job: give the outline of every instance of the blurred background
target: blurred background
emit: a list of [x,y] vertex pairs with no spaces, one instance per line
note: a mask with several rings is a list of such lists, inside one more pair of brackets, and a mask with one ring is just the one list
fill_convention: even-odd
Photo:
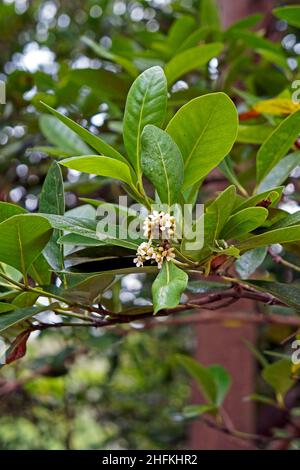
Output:
[[[212,58],[206,66],[175,82],[171,88],[169,114],[189,99],[211,91],[223,90],[231,95],[241,113],[251,96],[266,98],[275,96],[297,79],[300,50],[299,30],[271,15],[271,8],[297,2],[223,0],[218,3],[219,19],[205,9],[206,1],[192,0],[173,1],[167,0],[130,1],[120,0],[2,0],[0,6],[0,79],[6,83],[6,105],[1,105],[0,126],[0,200],[16,203],[33,212],[38,209],[38,194],[53,157],[78,154],[78,144],[72,136],[65,135],[49,116],[44,116],[40,100],[67,114],[82,125],[122,149],[121,128],[126,94],[135,76],[141,71],[155,64],[164,65],[179,51],[205,41],[218,40],[221,36],[218,23],[225,29],[248,15],[253,15],[246,26],[249,30],[263,32],[266,42],[256,42],[257,36],[232,28],[225,38],[225,50],[220,57]],[[19,362],[0,370],[0,449],[166,449],[201,448],[210,431],[192,426],[182,416],[182,408],[196,397],[187,375],[174,362],[174,353],[196,354],[204,362],[220,362],[236,374],[234,381],[239,391],[228,405],[240,419],[240,427],[268,434],[273,427],[284,428],[286,418],[280,413],[275,419],[269,409],[244,402],[241,395],[250,394],[262,386],[255,361],[244,346],[244,368],[233,359],[240,356],[241,341],[246,338],[274,351],[290,331],[269,326],[243,330],[233,325],[198,330],[190,326],[164,325],[145,331],[140,324],[106,330],[45,332],[31,336],[27,356]],[[104,178],[92,177],[65,168],[66,208],[71,211],[86,210],[80,198],[90,197],[114,202],[122,191],[118,185]],[[108,301],[139,305],[149,304],[149,281],[140,275],[131,274],[122,278]],[[283,202],[291,211],[298,210],[297,171],[288,183]],[[223,175],[216,173],[202,189],[202,201],[226,185]],[[243,180],[248,181],[254,173],[246,159],[256,148],[250,145],[235,156],[238,164],[247,165]],[[291,405],[297,408],[299,399],[296,393]],[[218,445],[214,436],[208,446]],[[221,343],[224,335],[229,339],[226,345]],[[265,269],[272,269],[267,260]],[[290,276],[287,271],[278,276]],[[213,349],[209,344],[215,337]],[[294,447],[300,445],[296,437]]]

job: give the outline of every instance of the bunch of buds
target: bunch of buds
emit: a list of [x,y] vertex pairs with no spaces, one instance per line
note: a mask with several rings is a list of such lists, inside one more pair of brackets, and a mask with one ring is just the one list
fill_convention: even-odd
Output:
[[164,260],[169,261],[175,257],[174,248],[173,249],[166,239],[162,244],[153,245],[151,240],[148,242],[144,242],[138,247],[137,251],[137,255],[134,261],[137,267],[142,267],[145,261],[150,260],[152,263],[156,261],[159,270],[161,268]]
[[154,211],[148,215],[144,222],[143,226],[144,232],[144,236],[150,240],[155,239],[169,239],[173,237],[175,233],[176,224],[175,217],[167,213],[163,212]]

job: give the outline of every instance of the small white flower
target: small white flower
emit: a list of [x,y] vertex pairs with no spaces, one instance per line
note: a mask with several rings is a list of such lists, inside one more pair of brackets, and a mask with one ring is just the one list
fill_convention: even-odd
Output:
[[143,226],[144,232],[144,236],[150,240],[155,239],[161,239],[163,234],[163,238],[169,239],[174,235],[175,231],[176,222],[175,217],[167,213],[163,212],[154,211],[148,215],[144,222]]

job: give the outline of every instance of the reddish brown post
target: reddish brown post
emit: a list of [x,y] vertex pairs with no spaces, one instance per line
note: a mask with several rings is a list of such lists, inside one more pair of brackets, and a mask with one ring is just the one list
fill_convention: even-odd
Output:
[[262,12],[266,14],[264,24],[268,24],[267,23],[271,15],[271,11],[274,6],[275,1],[271,0],[218,0],[218,4],[220,8],[222,23],[225,30],[227,28],[236,21],[244,17],[254,13]]
[[[244,401],[244,397],[254,393],[255,362],[251,353],[244,343],[245,339],[251,342],[255,342],[255,325],[243,325],[231,322],[224,324],[198,324],[197,331],[198,348],[195,356],[203,365],[221,364],[229,371],[232,377],[232,385],[224,406],[236,430],[251,433],[255,432],[255,407],[252,401]],[[203,450],[212,449],[226,449],[236,450],[253,448],[251,443],[229,436],[217,430],[210,428],[199,419],[192,424],[190,448]],[[233,309],[251,313],[254,309],[253,302],[242,300]],[[193,400],[196,404],[202,401],[199,394],[195,388]],[[230,307],[223,310],[224,314],[229,311]]]

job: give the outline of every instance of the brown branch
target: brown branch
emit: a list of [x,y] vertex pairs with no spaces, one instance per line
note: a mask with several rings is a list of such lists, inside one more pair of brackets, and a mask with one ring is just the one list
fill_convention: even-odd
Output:
[[[154,317],[152,306],[146,307],[141,313],[141,309],[135,307],[125,310],[121,313],[108,311],[102,308],[95,308],[91,306],[89,309],[91,315],[83,322],[75,321],[62,322],[53,324],[40,323],[32,326],[32,330],[44,330],[50,328],[73,327],[94,327],[98,328],[126,324],[136,321],[146,321],[145,328],[151,328],[160,324],[171,324],[202,323],[221,322],[229,320],[260,324],[274,324],[289,325],[295,327],[300,327],[300,318],[295,316],[290,316],[274,314],[249,313],[245,312],[224,314],[223,312],[214,312],[214,310],[226,307],[243,298],[249,299],[271,305],[284,305],[283,303],[271,295],[263,292],[258,292],[240,285],[233,284],[233,286],[227,290],[203,294],[192,299],[185,304],[181,304],[174,308],[162,310]],[[152,320],[158,317],[168,317],[194,308],[199,309],[209,310],[209,312],[203,312],[197,315],[192,315],[179,318],[173,318],[160,323]]]

